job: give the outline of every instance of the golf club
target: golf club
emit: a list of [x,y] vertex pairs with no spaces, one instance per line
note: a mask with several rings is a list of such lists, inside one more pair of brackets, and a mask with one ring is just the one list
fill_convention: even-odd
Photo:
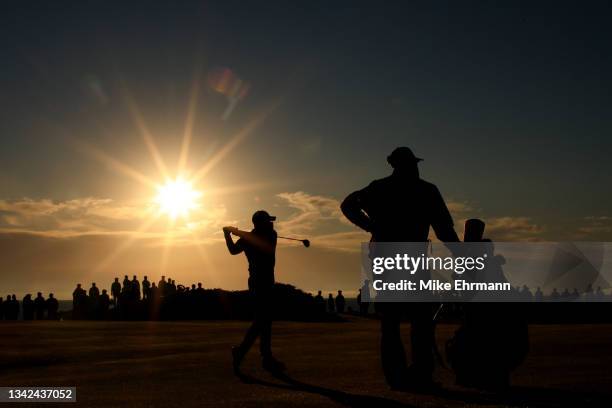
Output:
[[295,241],[300,241],[307,249],[310,245],[310,241],[307,239],[302,239],[292,238],[288,237],[278,236],[278,238]]

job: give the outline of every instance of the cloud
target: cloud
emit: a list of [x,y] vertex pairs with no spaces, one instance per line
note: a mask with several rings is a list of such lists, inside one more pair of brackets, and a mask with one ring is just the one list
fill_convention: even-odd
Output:
[[486,236],[496,241],[536,241],[542,239],[542,235],[545,231],[544,227],[536,224],[528,217],[494,217],[484,220],[487,222],[486,231]]
[[[312,195],[302,191],[296,192],[286,192],[276,195],[281,199],[291,208],[296,210],[287,220],[278,222],[278,229],[280,233],[301,236],[309,236],[313,244],[325,248],[346,251],[359,251],[361,243],[370,239],[369,234],[359,230],[344,217],[340,210],[340,200],[320,195]],[[455,222],[455,228],[461,237],[462,228],[467,218],[482,218],[487,224],[485,236],[498,241],[531,241],[540,239],[545,229],[541,226],[533,222],[531,218],[523,216],[514,217],[510,216],[488,216],[483,214],[481,210],[476,210],[469,202],[451,201],[446,202]]]
[[474,209],[466,202],[450,201],[446,203],[449,210],[453,216],[463,216],[466,214],[475,212],[474,211]]
[[608,216],[588,216],[583,218],[583,223],[578,229],[578,234],[579,238],[584,239],[584,238],[599,239],[603,241],[609,240],[612,233],[612,217]]
[[319,195],[313,195],[300,191],[295,192],[286,192],[276,195],[280,198],[290,207],[298,211],[287,220],[278,222],[278,229],[284,233],[300,235],[310,233],[322,227],[329,222],[342,222],[346,224],[340,210],[340,202],[336,199]]
[[[61,238],[88,235],[132,235],[138,238],[146,238],[165,237],[168,232],[168,224],[165,218],[157,219],[157,210],[148,202],[119,202],[106,198],[87,197],[78,199],[60,201],[41,199],[0,200],[0,233],[26,233]],[[170,231],[178,238],[204,232],[215,232],[226,223],[231,223],[227,219],[227,210],[223,205],[195,210],[190,219],[177,221]],[[141,227],[148,224],[146,230]]]
[[530,217],[522,216],[491,216],[484,214],[482,210],[475,209],[473,206],[465,202],[449,201],[447,205],[452,215],[455,222],[455,228],[461,237],[461,231],[467,219],[472,218],[481,218],[486,224],[485,233],[485,237],[489,238],[496,241],[529,241],[540,240],[545,231],[544,227],[535,223]]
[[0,227],[1,231],[40,233],[63,235],[94,233],[118,232],[129,228],[130,224],[142,220],[146,213],[143,209],[132,205],[117,205],[113,200],[88,197],[86,198],[63,201],[55,201],[47,199],[36,200],[25,198],[26,199],[8,201],[0,200]]
[[[236,221],[230,217],[224,205],[208,206],[194,210],[188,220],[179,220],[170,228],[165,216],[156,220],[157,210],[148,202],[120,202],[108,198],[86,197],[78,199],[60,201],[47,199],[0,200],[0,233],[26,233],[61,238],[89,235],[126,235],[137,239],[152,238],[146,245],[167,244],[169,237],[175,245],[202,244],[221,241],[220,228],[225,225],[235,225]],[[332,197],[310,194],[303,191],[281,193],[277,195],[284,207],[293,211],[288,218],[277,223],[279,234],[310,238],[314,247],[344,251],[359,251],[361,242],[369,240],[369,235],[353,226],[340,212],[340,201]],[[529,217],[484,216],[467,202],[448,201],[448,206],[456,222],[456,229],[460,232],[465,219],[472,217],[483,218],[487,223],[486,235],[494,240],[505,241],[538,240],[545,228],[533,223]],[[612,220],[608,217],[591,217],[581,231],[585,234],[591,232],[609,233],[612,229]],[[147,223],[147,229],[141,228]]]
[[284,192],[277,195],[285,205],[296,211],[285,220],[277,222],[277,229],[281,235],[308,236],[314,246],[322,248],[356,252],[360,250],[360,243],[370,239],[368,234],[355,228],[342,214],[340,208],[340,201],[334,198],[320,195],[314,195],[301,191],[295,192]]
[[[68,297],[75,281],[109,283],[117,273],[160,275],[170,274],[182,282],[204,281],[208,286],[237,288],[244,287],[246,264],[244,257],[228,257],[220,230],[221,225],[237,225],[223,205],[205,206],[193,212],[189,220],[183,220],[169,230],[167,218],[163,216],[145,232],[139,231],[140,226],[155,218],[156,210],[145,202],[118,201],[105,198],[88,197],[79,199],[60,201],[45,199],[0,200],[0,267],[12,272],[0,278],[0,286],[22,293],[44,287]],[[369,235],[349,223],[341,213],[339,199],[298,191],[277,194],[281,208],[292,212],[287,219],[276,223],[279,233],[310,238],[313,246],[307,251],[284,243],[278,252],[277,278],[281,281],[288,281],[308,290],[322,289],[326,290],[351,288],[358,279],[354,274],[359,272],[361,243],[369,241]],[[459,231],[465,219],[476,216],[487,222],[487,236],[497,241],[536,240],[544,229],[527,217],[484,216],[469,203],[448,201]],[[612,226],[612,219],[592,217],[593,227],[600,228],[599,223]],[[165,245],[170,237],[173,250],[166,252],[159,247]]]

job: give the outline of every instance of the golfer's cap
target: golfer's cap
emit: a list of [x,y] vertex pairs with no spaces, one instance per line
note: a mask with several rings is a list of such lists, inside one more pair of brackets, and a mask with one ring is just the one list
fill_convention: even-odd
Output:
[[267,212],[263,210],[260,210],[255,212],[252,216],[252,221],[254,224],[260,222],[271,221],[275,221],[277,217],[271,215]]
[[399,147],[394,149],[392,153],[389,155],[388,159],[396,163],[407,162],[419,162],[424,159],[416,157],[410,148],[406,147]]

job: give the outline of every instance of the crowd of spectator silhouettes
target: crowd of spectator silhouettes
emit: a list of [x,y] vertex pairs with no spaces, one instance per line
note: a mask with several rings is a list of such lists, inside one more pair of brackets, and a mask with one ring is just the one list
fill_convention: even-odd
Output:
[[[249,305],[248,291],[227,291],[220,289],[206,289],[199,283],[188,286],[177,284],[175,280],[163,276],[157,284],[144,275],[142,283],[135,274],[130,280],[126,274],[122,282],[116,277],[110,287],[110,292],[106,289],[102,289],[94,282],[87,291],[79,282],[72,294],[72,311],[59,313],[59,302],[51,292],[46,300],[40,291],[34,300],[31,294],[26,294],[20,303],[15,294],[0,299],[0,320],[18,320],[20,316],[24,320],[58,320],[61,316],[78,320],[82,319],[103,320],[109,319],[130,320],[142,319],[147,320],[165,319],[170,320],[199,319],[248,318],[251,312]],[[332,316],[338,313],[352,312],[352,308],[346,306],[346,301],[340,289],[335,297],[330,293],[327,301],[322,298],[321,291],[314,297],[290,285],[276,284],[275,302],[284,306],[277,308],[278,317],[302,320],[334,320]]]
[[353,310],[351,306],[347,306],[345,297],[342,290],[338,290],[335,299],[332,293],[329,293],[326,301],[322,295],[322,291],[320,289],[314,298],[316,307],[317,314],[331,313],[329,314],[337,313],[342,314],[346,312],[350,314],[357,313],[363,316],[369,315],[369,302],[362,301],[361,288],[356,298],[357,310]]
[[[121,282],[118,277],[111,283],[110,293],[105,289],[101,290],[94,282],[87,292],[79,283],[73,292],[73,300],[72,319],[81,319],[159,320],[249,318],[252,311],[249,305],[249,291],[227,291],[220,289],[205,289],[201,283],[186,285],[177,284],[175,280],[163,276],[157,284],[144,275],[142,283],[135,274],[131,279],[126,275]],[[290,285],[275,284],[274,302],[283,306],[276,308],[277,318],[284,318],[302,320],[334,320],[334,315],[347,311],[345,299],[340,289],[335,299],[330,293],[326,303],[320,293],[314,297]]]
[[[100,290],[94,282],[87,292],[79,283],[73,292],[72,311],[68,318],[102,320],[112,319],[121,320],[156,320],[207,319],[249,319],[250,313],[248,291],[227,291],[220,289],[206,289],[199,283],[188,286],[177,284],[175,280],[163,276],[157,284],[144,276],[142,282],[134,275],[131,280],[126,274],[122,282],[116,277],[110,287],[110,293],[105,289]],[[338,314],[359,314],[364,316],[370,314],[370,303],[361,300],[361,288],[356,299],[357,310],[348,305],[341,289],[335,296],[330,292],[326,299],[320,290],[314,297],[290,285],[276,284],[275,303],[283,306],[277,308],[277,318],[283,318],[299,320],[335,320]],[[56,320],[60,318],[59,303],[51,292],[46,299],[39,291],[34,299],[31,294],[26,294],[20,303],[15,294],[0,297],[0,320],[17,320],[21,316],[23,320]],[[612,302],[612,294],[605,293],[599,285],[595,290],[590,284],[582,293],[575,288],[571,291],[567,288],[560,292],[555,288],[545,295],[539,286],[534,292],[527,285],[513,289],[522,302],[546,303],[569,302]],[[460,307],[448,306],[445,311],[445,317],[451,319],[460,311]]]
[[553,288],[552,292],[546,297],[539,286],[533,294],[527,286],[523,286],[519,291],[524,300],[540,302],[548,300],[555,301],[574,301],[578,300],[599,302],[612,301],[612,294],[606,294],[599,285],[594,291],[591,283],[586,288],[584,292],[580,293],[577,288],[573,288],[571,293],[567,287],[560,294],[556,288]]
[[0,296],[0,320],[18,320],[21,311],[23,320],[58,320],[59,302],[51,292],[46,300],[40,291],[38,292],[36,298],[32,299],[32,294],[26,294],[20,304],[15,294],[7,295],[5,299]]
[[553,288],[547,295],[542,291],[541,287],[537,287],[534,292],[526,285],[513,287],[509,298],[513,301],[528,302],[577,302],[612,302],[612,293],[605,293],[600,285],[594,291],[592,284],[588,284],[586,288],[581,292],[575,287],[571,292],[567,287],[560,293],[557,288]]

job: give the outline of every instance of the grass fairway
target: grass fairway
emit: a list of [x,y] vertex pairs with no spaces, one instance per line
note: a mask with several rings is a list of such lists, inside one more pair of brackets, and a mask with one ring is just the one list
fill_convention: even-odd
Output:
[[[531,326],[531,351],[527,361],[513,376],[514,388],[509,396],[501,397],[453,386],[453,375],[440,367],[435,374],[445,390],[435,396],[389,391],[384,382],[378,358],[378,321],[350,317],[347,323],[311,323],[277,322],[274,326],[273,348],[278,357],[288,365],[288,379],[275,378],[260,368],[257,348],[251,352],[244,364],[244,371],[251,379],[251,383],[240,382],[231,371],[229,347],[240,341],[248,322],[14,322],[1,322],[0,351],[0,386],[76,386],[78,405],[103,407],[118,406],[142,407],[233,406],[255,407],[288,406],[394,406],[564,406],[609,405],[612,400],[612,325]],[[436,331],[440,347],[453,331],[454,327],[442,324]],[[409,342],[409,326],[404,331],[407,346]]]

